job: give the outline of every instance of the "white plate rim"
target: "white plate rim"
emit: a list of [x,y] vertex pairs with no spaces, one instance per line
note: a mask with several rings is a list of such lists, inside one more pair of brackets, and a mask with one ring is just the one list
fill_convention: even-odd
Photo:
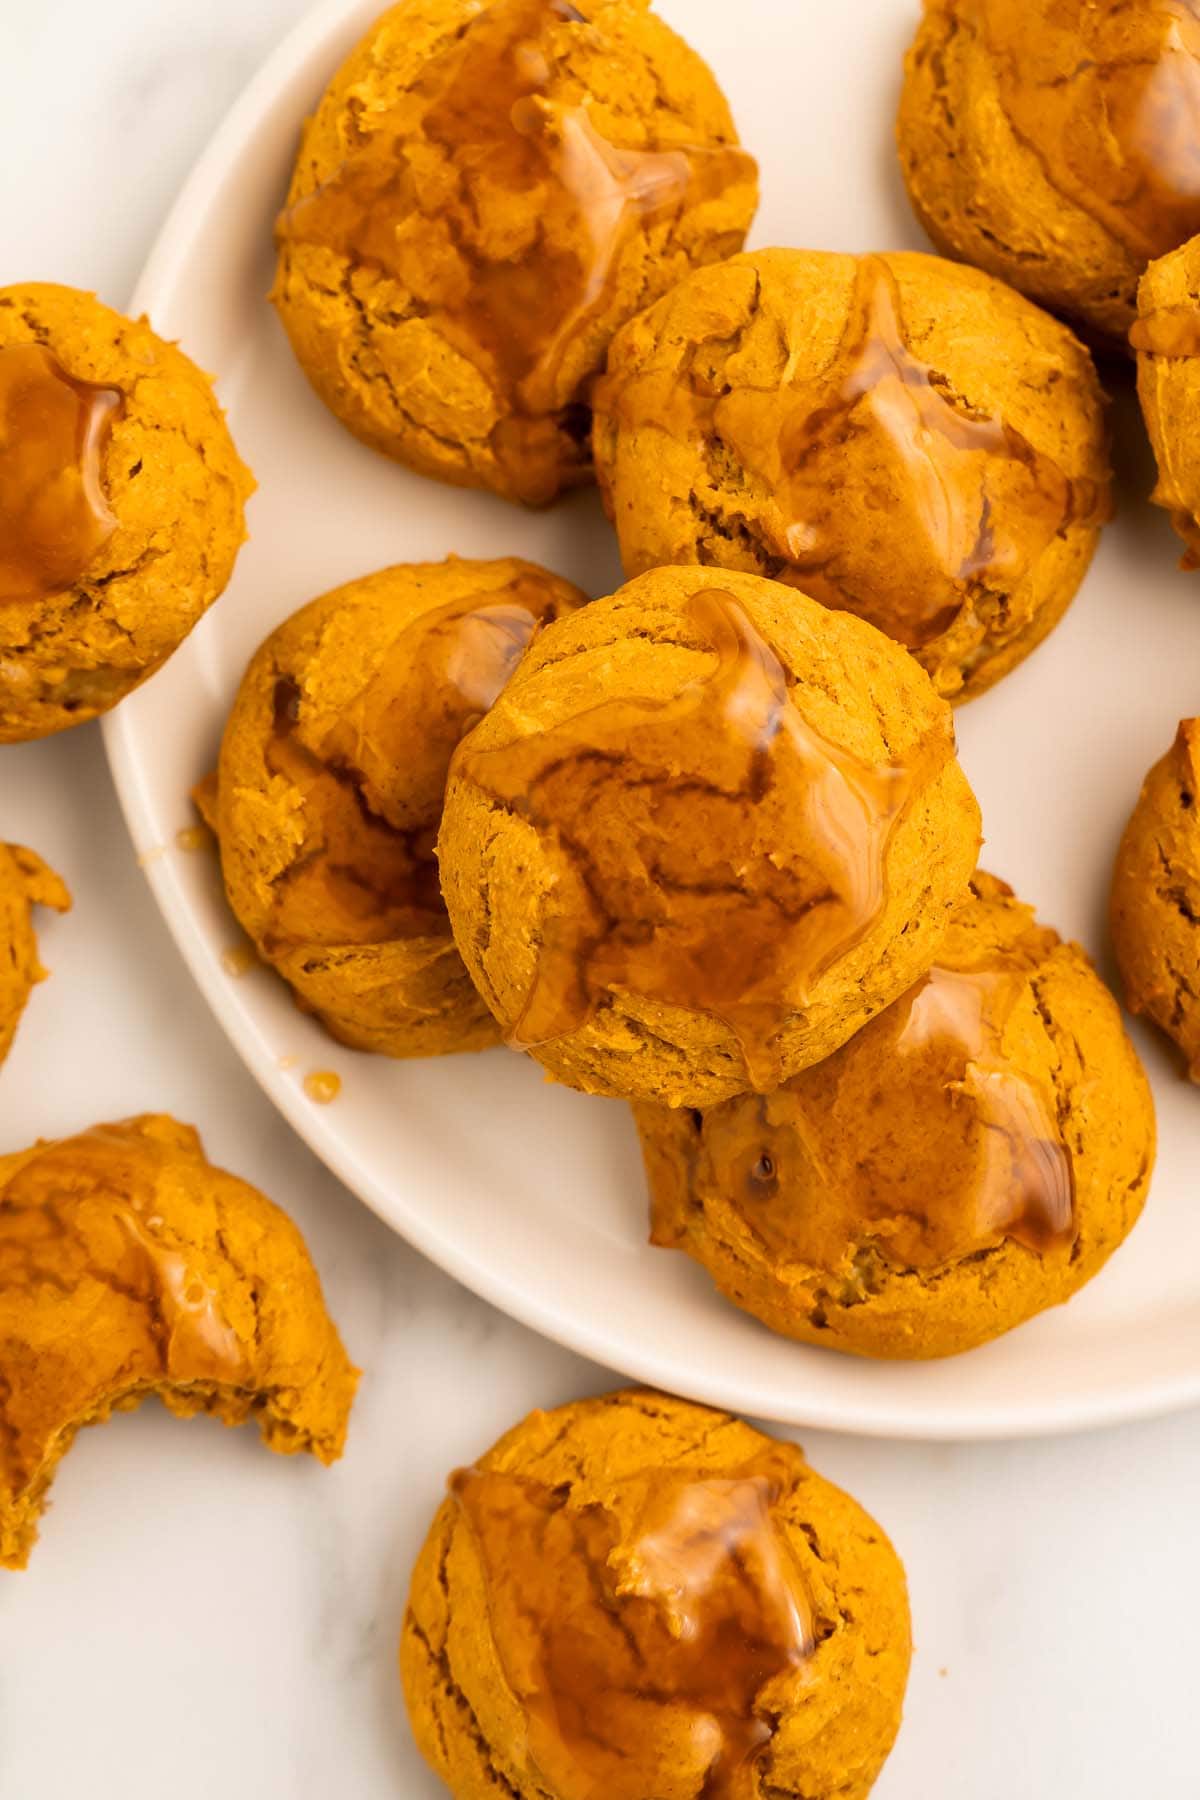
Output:
[[[280,1070],[275,1054],[224,984],[212,981],[207,939],[185,900],[175,858],[159,855],[157,823],[134,732],[119,707],[100,722],[108,761],[133,846],[162,915],[201,993],[251,1074],[289,1124],[338,1179],[406,1240],[460,1283],[537,1333],[630,1379],[747,1415],[852,1435],[916,1441],[981,1442],[1082,1432],[1160,1417],[1200,1404],[1200,1365],[1095,1395],[1022,1395],[1007,1404],[928,1405],[857,1397],[850,1405],[801,1390],[786,1400],[729,1372],[690,1386],[680,1366],[557,1309],[549,1296],[506,1280],[458,1240],[440,1235],[428,1214],[409,1207],[403,1193],[382,1183],[347,1150],[295,1083]],[[287,34],[254,74],[201,153],[167,215],[130,300],[131,314],[158,314],[187,252],[196,219],[204,215],[234,166],[253,149],[254,132],[265,108],[312,65],[328,67],[327,46],[362,0],[322,0]]]

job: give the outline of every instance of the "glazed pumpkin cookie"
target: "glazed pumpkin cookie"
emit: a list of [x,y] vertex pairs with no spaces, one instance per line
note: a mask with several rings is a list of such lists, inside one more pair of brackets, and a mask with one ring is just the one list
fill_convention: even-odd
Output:
[[618,334],[596,396],[595,454],[602,493],[618,534],[627,575],[680,562],[760,573],[868,620],[914,652],[941,693],[956,701],[977,695],[1020,662],[1058,622],[1080,584],[1111,506],[1103,400],[1089,354],[1064,326],[991,277],[924,254],[853,256],[777,249],[755,252],[698,272]]
[[1152,1019],[1180,1048],[1192,1080],[1200,1081],[1200,818],[1200,719],[1182,720],[1172,749],[1150,770],[1122,839],[1116,860],[1111,900],[1112,936],[1129,1009]]
[[459,749],[451,768],[438,851],[443,892],[462,959],[510,1043],[529,1050],[558,1080],[590,1092],[683,1105],[706,1105],[751,1088],[767,1090],[833,1050],[927,969],[974,867],[979,843],[979,812],[956,759],[950,711],[912,659],[872,627],[756,576],[693,569],[657,569],[549,629],[530,652],[496,706]]
[[401,0],[376,22],[333,80],[305,134],[277,235],[280,255],[273,297],[302,368],[325,403],[360,439],[424,474],[539,505],[590,474],[588,391],[616,328],[697,265],[740,249],[757,203],[755,162],[740,149],[726,100],[700,57],[636,0]]
[[395,566],[346,585],[303,607],[265,641],[247,668],[223,738],[216,794],[198,795],[217,832],[229,903],[254,945],[338,1040],[354,1047],[407,1058],[483,1048],[499,1039],[493,1018],[471,984],[455,947],[441,897],[434,851],[450,756],[462,736],[488,710],[539,627],[585,603],[578,589],[534,565],[510,558],[481,563],[452,559],[442,564]]
[[346,1357],[301,1236],[290,1220],[251,1186],[207,1163],[195,1130],[164,1116],[146,1115],[0,1158],[0,1565],[20,1569],[28,1559],[53,1473],[80,1428],[133,1408],[152,1393],[180,1417],[209,1412],[229,1425],[256,1419],[268,1448],[284,1454],[308,1450],[326,1464],[340,1456],[358,1374]]
[[1158,481],[1152,500],[1169,512],[1175,529],[1188,548],[1182,564],[1187,570],[1200,567],[1200,327],[1200,240],[1200,236],[1150,265],[1139,286],[1139,315],[1129,337],[1137,355],[1138,389],[1144,418],[1157,461]]
[[968,1350],[1069,1298],[1100,1268],[1136,1223],[1146,1197],[1156,1144],[1151,1092],[1113,1000],[1081,950],[1045,927],[997,879],[980,873],[955,917],[932,972],[829,1059],[767,1097],[741,1097],[702,1113],[636,1108],[652,1195],[654,1242],[684,1249],[707,1268],[725,1295],[784,1335],[835,1349],[884,1358],[930,1358]]
[[1148,263],[1200,231],[1200,21],[1190,0],[1142,0],[1131,6],[1114,0],[925,0],[924,17],[908,58],[897,132],[901,162],[915,210],[937,247],[993,272],[1044,305],[1075,319],[1097,336],[1122,343],[1133,321],[1138,280]]
[[47,283],[0,288],[0,743],[38,738],[104,713],[164,662],[226,586],[244,535],[243,505],[254,484],[234,448],[208,378],[145,322],[128,320],[83,292]]
[[622,1392],[530,1415],[473,1467],[456,1473],[414,1571],[401,1648],[401,1671],[414,1734],[421,1751],[458,1800],[591,1800],[694,1800],[768,1794],[781,1800],[863,1800],[878,1774],[897,1732],[912,1649],[904,1570],[885,1535],[857,1504],[811,1470],[798,1446],[773,1440],[728,1415],[647,1392]]
[[0,843],[0,1064],[6,1058],[31,989],[45,977],[46,971],[41,967],[31,915],[34,905],[46,906],[63,913],[71,907],[71,897],[64,883],[35,853],[21,846]]

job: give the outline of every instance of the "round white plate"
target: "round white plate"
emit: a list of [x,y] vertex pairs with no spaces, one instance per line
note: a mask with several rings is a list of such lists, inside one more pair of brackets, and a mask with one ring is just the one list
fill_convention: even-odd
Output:
[[[1138,1036],[1155,1080],[1163,1144],[1149,1209],[1130,1242],[1080,1298],[982,1350],[936,1365],[873,1365],[785,1342],[726,1304],[689,1259],[647,1246],[644,1178],[627,1109],[545,1084],[536,1065],[504,1051],[404,1065],[333,1046],[268,972],[232,973],[223,958],[239,940],[211,857],[178,848],[176,834],[191,823],[189,787],[212,766],[226,709],[250,652],[287,613],[331,586],[393,561],[516,553],[539,559],[598,595],[619,584],[616,550],[591,490],[541,516],[413,477],[357,444],[313,398],[266,300],[272,266],[271,230],[303,119],[339,61],[379,9],[379,0],[329,0],[283,44],[226,121],[182,193],[141,281],[133,304],[218,377],[235,436],[262,484],[251,509],[251,535],[230,590],[163,671],[105,722],[108,751],[135,844],[171,930],[218,1016],[263,1088],[326,1163],[391,1225],[462,1281],[536,1329],[635,1378],[743,1412],[790,1422],[895,1436],[992,1437],[1093,1426],[1200,1401],[1200,1102],[1156,1043]],[[1114,414],[1124,507],[1068,620],[1027,665],[959,716],[963,759],[984,807],[986,863],[1104,961],[1104,901],[1115,842],[1148,764],[1168,746],[1178,717],[1200,708],[1200,578],[1177,573],[1177,547],[1164,518],[1143,504],[1153,475],[1123,375]],[[719,69],[746,144],[761,158],[764,200],[752,241],[859,250],[922,245],[898,179],[890,134],[902,52],[915,21],[916,0],[861,0],[841,8],[774,0],[660,0],[659,8]],[[338,1072],[342,1094],[329,1106],[306,1097],[306,1073]]]

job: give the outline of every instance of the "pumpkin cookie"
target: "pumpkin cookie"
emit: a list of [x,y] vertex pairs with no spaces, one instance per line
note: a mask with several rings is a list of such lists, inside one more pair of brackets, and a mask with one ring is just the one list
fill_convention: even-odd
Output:
[[1142,279],[1138,294],[1139,315],[1129,336],[1137,355],[1139,399],[1158,467],[1158,482],[1151,499],[1170,513],[1173,526],[1188,548],[1182,566],[1189,570],[1200,567],[1200,235],[1176,251],[1152,263]]
[[726,1296],[785,1335],[858,1355],[926,1359],[967,1350],[1070,1298],[1098,1270],[1131,1230],[1144,1204],[1154,1157],[1155,1129],[1151,1091],[1112,999],[1079,947],[1064,943],[994,878],[980,873],[956,915],[931,972],[834,1055],[769,1096],[739,1098],[701,1113],[636,1108],[652,1195],[654,1242],[684,1249],[706,1267]]
[[1103,401],[1090,356],[1070,331],[1002,283],[938,258],[914,254],[852,256],[778,249],[751,253],[695,274],[618,334],[596,396],[595,452],[599,479],[629,576],[659,565],[691,563],[763,574],[868,620],[914,652],[941,693],[954,700],[971,698],[1017,665],[1059,621],[1083,578],[1111,505]]
[[912,1645],[904,1572],[885,1535],[857,1504],[810,1469],[797,1445],[773,1440],[728,1415],[654,1394],[627,1391],[530,1415],[473,1467],[456,1473],[414,1571],[401,1648],[401,1671],[416,1743],[457,1800],[591,1800],[693,1800],[769,1794],[781,1800],[864,1800],[886,1758],[899,1725]]
[[1200,719],[1182,720],[1172,749],[1150,770],[1124,834],[1116,860],[1111,900],[1112,935],[1129,1009],[1152,1019],[1180,1048],[1192,1080],[1200,1081],[1200,734]]
[[513,558],[481,563],[452,559],[440,565],[398,565],[349,584],[301,608],[267,639],[248,666],[224,734],[216,792],[198,795],[217,833],[229,903],[259,953],[287,980],[302,1007],[316,1013],[334,1036],[352,1047],[403,1057],[479,1049],[499,1040],[495,1023],[462,967],[442,901],[434,852],[450,757],[460,739],[490,707],[541,625],[585,603],[580,591],[537,566]]
[[131,321],[77,290],[45,283],[0,288],[0,743],[39,738],[107,711],[167,659],[226,586],[244,537],[243,505],[254,484],[236,452],[208,378],[143,320]]
[[872,627],[756,576],[691,569],[657,569],[545,632],[493,710],[460,748],[451,767],[439,846],[442,887],[462,959],[511,1043],[530,1050],[556,1078],[585,1091],[683,1105],[709,1104],[750,1088],[768,1090],[833,1050],[928,968],[977,858],[980,815],[955,756],[951,714],[912,659]]
[[915,210],[936,246],[1000,276],[1035,300],[1080,322],[1096,337],[1122,343],[1134,318],[1137,283],[1147,263],[1200,231],[1200,17],[1186,0],[925,0],[924,17],[908,58],[897,132],[901,162]]
[[32,851],[17,845],[0,844],[0,1064],[6,1058],[32,987],[45,978],[46,971],[41,967],[31,916],[34,905],[43,905],[63,913],[71,907],[71,897],[62,880]]
[[537,505],[590,475],[588,389],[617,327],[698,265],[740,249],[757,203],[756,164],[740,149],[726,100],[702,60],[638,0],[402,0],[377,21],[338,72],[306,130],[277,235],[279,255],[273,298],[304,372],[328,407],[367,444],[425,474]]
[[290,1220],[251,1186],[207,1163],[195,1130],[164,1116],[146,1115],[0,1158],[0,1566],[25,1566],[54,1471],[80,1428],[137,1406],[152,1393],[180,1417],[207,1411],[231,1425],[255,1418],[268,1448],[286,1454],[307,1450],[327,1464],[340,1456],[357,1375],[346,1357],[301,1236]]

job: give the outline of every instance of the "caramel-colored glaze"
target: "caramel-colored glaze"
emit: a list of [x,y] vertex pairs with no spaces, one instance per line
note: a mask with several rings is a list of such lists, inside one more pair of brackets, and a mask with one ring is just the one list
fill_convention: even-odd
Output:
[[249,973],[258,960],[253,946],[246,941],[223,950],[220,960],[225,973],[235,979],[239,979]]
[[[185,1366],[194,1372],[194,1378],[239,1384],[249,1367],[235,1331],[222,1314],[219,1295],[181,1251],[168,1247],[160,1235],[164,1221],[141,1210],[123,1207],[114,1211],[143,1262],[157,1300],[164,1340],[164,1365],[168,1368]],[[100,1132],[89,1133],[87,1152],[94,1154]]]
[[[182,1381],[214,1381],[237,1386],[248,1374],[244,1349],[223,1311],[219,1296],[184,1249],[172,1245],[154,1205],[153,1169],[126,1128],[99,1126],[63,1144],[48,1145],[7,1183],[0,1208],[0,1301],[44,1283],[66,1290],[87,1280],[104,1284],[151,1320],[163,1377]],[[0,1487],[18,1490],[31,1475],[20,1435],[0,1431]],[[80,1168],[87,1168],[87,1184],[80,1180]]]
[[[533,417],[553,410],[561,358],[609,298],[618,253],[635,230],[721,193],[754,164],[737,148],[681,147],[663,151],[625,149],[606,140],[585,105],[567,105],[554,92],[562,68],[563,27],[587,24],[575,8],[555,0],[495,0],[437,57],[388,119],[372,118],[372,135],[325,184],[284,211],[277,224],[279,239],[321,246],[381,269],[419,299],[427,300],[441,334],[471,361],[486,356],[492,377],[513,411]],[[534,235],[506,246],[503,258],[481,252],[472,204],[476,186],[519,193],[541,192]],[[434,226],[465,271],[460,293],[447,300],[444,268],[430,249]],[[451,174],[430,176],[445,155]]]
[[1056,1116],[1055,1095],[1014,1070],[1004,1050],[1004,1035],[1014,997],[1025,989],[1024,978],[999,970],[953,971],[936,967],[907,1001],[907,1019],[894,1047],[900,1069],[917,1071],[942,1061],[948,1076],[943,1092],[968,1100],[973,1109],[979,1145],[976,1183],[963,1208],[981,1245],[1004,1235],[1038,1252],[1069,1246],[1074,1235],[1073,1169]]
[[[880,1072],[872,1103],[862,1105],[853,1127],[836,1102],[841,1091],[835,1071],[807,1072],[790,1084],[778,1106],[753,1096],[715,1110],[705,1118],[705,1151],[731,1193],[741,1196],[747,1223],[774,1258],[835,1267],[846,1244],[867,1237],[892,1261],[907,1268],[935,1268],[1010,1238],[1041,1254],[1069,1248],[1075,1233],[1073,1167],[1057,1121],[1055,1095],[1018,1069],[1004,1047],[1015,1003],[1027,989],[1027,973],[1000,965],[969,972],[937,968],[871,1024],[873,1066]],[[820,1204],[804,1205],[809,1192]]]
[[772,1714],[764,1694],[770,1683],[800,1668],[814,1648],[813,1609],[801,1572],[772,1513],[794,1484],[798,1456],[777,1444],[726,1477],[665,1470],[638,1478],[631,1505],[637,1524],[623,1532],[607,1506],[572,1507],[568,1493],[515,1474],[471,1468],[452,1477],[451,1488],[471,1530],[485,1576],[490,1627],[505,1679],[527,1714],[529,1760],[555,1800],[644,1800],[644,1771],[627,1747],[643,1735],[652,1740],[656,1718],[687,1719],[705,1800],[747,1800],[758,1791],[754,1762],[772,1734]]
[[[536,1046],[580,1028],[606,991],[627,990],[664,1004],[713,1013],[735,1032],[755,1086],[766,1089],[779,1081],[776,1035],[824,970],[865,936],[886,903],[884,864],[889,837],[924,768],[863,763],[822,736],[794,706],[781,660],[730,594],[707,589],[691,597],[688,618],[713,651],[712,670],[666,703],[608,701],[543,734],[493,752],[464,749],[460,767],[469,780],[560,843],[578,893],[546,917],[535,979],[511,1040],[521,1048]],[[766,795],[789,805],[801,858],[766,857],[757,845],[756,811]],[[669,820],[675,808],[693,809],[701,799],[710,818],[709,838],[698,860],[693,836],[681,861]],[[702,775],[679,774],[675,742],[682,722],[705,737],[708,766]],[[623,854],[613,863],[613,832],[622,840]]]
[[[266,754],[267,767],[299,791],[308,850],[276,886],[271,922],[261,944],[268,957],[291,944],[368,944],[435,933],[449,936],[434,853],[450,758],[459,741],[493,704],[548,611],[550,596],[537,582],[517,580],[510,599],[483,602],[461,601],[423,616],[398,637],[353,711],[309,735],[302,689],[288,674],[278,678],[274,691],[274,729]],[[403,815],[386,807],[387,770],[404,767]],[[417,759],[411,753],[414,708],[427,720]]]
[[1147,260],[1171,250],[1200,231],[1200,19],[1191,0],[1141,0],[1133,7],[1110,0],[1041,0],[1032,19],[1028,7],[1001,0],[980,0],[975,16],[993,56],[999,101],[1017,138],[1039,161],[1050,183]]
[[[755,302],[754,318],[780,307],[779,335],[796,346],[768,388],[756,386],[744,356],[708,339],[727,328],[738,346],[732,271],[751,267],[763,288],[779,282],[779,251],[727,264],[732,315],[719,327],[708,324],[707,305],[720,305],[715,278],[701,273],[620,338],[598,392],[600,473],[628,562],[719,561],[745,538],[755,568],[835,609],[852,611],[909,649],[920,652],[1022,588],[1053,544],[1072,528],[1094,530],[1112,515],[1108,481],[1069,475],[996,407],[973,404],[957,391],[953,377],[915,348],[898,273],[882,256],[859,257],[838,343],[832,353],[813,357],[803,346],[807,312],[793,299]],[[694,462],[672,464],[666,492],[693,471],[701,495],[711,486],[727,535],[706,541],[692,515],[646,524],[641,494],[629,492],[628,455],[643,434],[677,458],[681,446],[695,446]],[[1029,362],[1009,376],[1015,406],[1025,406],[1040,356],[1030,345]],[[980,294],[972,330],[983,330],[995,298]],[[923,279],[953,284],[953,273],[931,264]],[[682,369],[674,345],[694,332]],[[688,290],[696,296],[694,320],[688,318]],[[830,257],[829,282],[838,281],[837,260]],[[1002,381],[1006,373],[998,363],[989,378]],[[648,468],[647,492],[660,491]]]
[[337,1099],[343,1086],[340,1077],[335,1071],[321,1070],[311,1072],[305,1076],[303,1083],[305,1094],[317,1104],[330,1104]]
[[104,494],[101,476],[103,452],[112,423],[124,399],[119,389],[77,380],[41,344],[27,343],[0,348],[0,602],[41,600],[72,587],[111,537],[117,523]]
[[1189,358],[1200,356],[1200,304],[1178,304],[1159,308],[1138,318],[1130,330],[1129,343],[1135,351],[1171,358]]
[[[810,386],[790,393],[781,426],[776,490],[790,578],[826,605],[847,607],[912,649],[923,648],[947,631],[975,590],[1017,587],[1055,537],[1073,523],[1101,523],[1109,514],[1108,496],[1098,483],[1073,479],[998,414],[969,413],[947,388],[946,380],[909,347],[897,278],[880,257],[864,257],[859,264],[853,302],[835,369],[821,379],[825,397],[815,404]],[[926,580],[863,591],[845,554],[841,489],[853,481],[889,490],[896,541],[921,560]]]

